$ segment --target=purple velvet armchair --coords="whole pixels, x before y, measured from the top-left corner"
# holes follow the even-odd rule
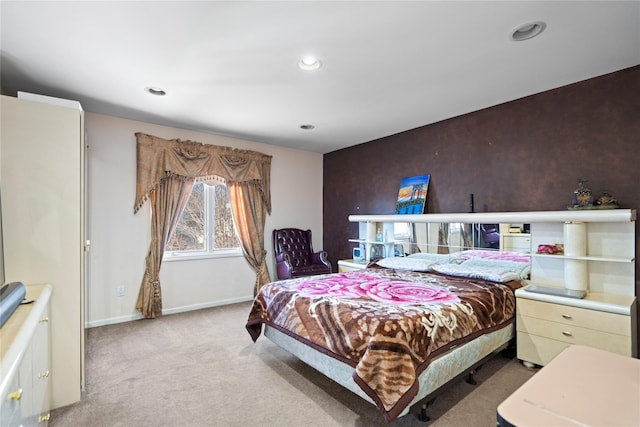
[[[325,251],[314,252],[312,245],[312,235],[311,230],[303,230],[295,228],[273,229],[273,240],[274,252],[276,263],[276,271],[278,279],[285,279],[297,277],[331,273],[332,268]]]

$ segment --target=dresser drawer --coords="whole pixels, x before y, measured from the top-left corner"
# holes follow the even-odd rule
[[[567,325],[571,325],[594,330],[626,336],[631,336],[631,320],[630,316],[580,308],[531,300],[523,298],[517,298],[516,311],[518,316],[523,316],[540,319]]]
[[[573,325],[559,323],[541,319],[517,315],[516,322],[517,331],[528,334],[543,337],[570,344],[580,344],[598,348],[619,354],[631,356],[631,335],[625,336],[581,327]]]

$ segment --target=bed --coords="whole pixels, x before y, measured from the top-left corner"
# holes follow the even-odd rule
[[[483,359],[507,346],[514,336],[515,299],[514,293],[527,273],[528,260],[494,260],[481,256],[434,258],[417,254],[412,257],[393,257],[380,260],[363,270],[279,281],[265,285],[255,299],[245,327],[255,342],[263,331],[269,339],[338,383],[376,405],[387,422],[406,414],[413,405],[474,366]]]

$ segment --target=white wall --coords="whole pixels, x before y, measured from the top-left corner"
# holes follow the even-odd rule
[[[265,245],[268,252],[268,267],[272,278],[275,278],[271,233],[273,229],[291,226],[312,230],[314,249],[322,249],[322,202],[323,158],[322,154],[286,148],[199,132],[122,119],[98,114],[86,113],[85,120],[87,135],[89,168],[88,175],[88,237],[91,241],[89,260],[89,281],[87,287],[86,320],[88,327],[131,320],[139,317],[135,304],[144,269],[144,263],[150,239],[149,207],[147,203],[137,214],[133,214],[136,179],[136,147],[135,132],[142,132],[168,139],[175,138],[256,151],[273,156],[271,174],[272,214],[267,217],[265,228]],[[164,313],[170,313],[251,299],[256,275],[243,257],[198,260],[163,262],[160,275]],[[125,286],[125,296],[116,297],[116,286]]]

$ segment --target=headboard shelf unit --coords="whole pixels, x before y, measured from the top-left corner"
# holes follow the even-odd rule
[[[531,248],[531,272],[530,282],[547,286],[564,287],[575,289],[585,289],[590,292],[605,294],[635,296],[635,229],[636,211],[632,209],[618,209],[602,210],[587,210],[466,213],[448,213],[413,215],[349,215],[349,222],[359,222],[359,237],[350,241],[365,247],[368,259],[372,245],[382,245],[385,249],[383,256],[391,256],[393,245],[399,243],[394,237],[394,223],[425,224],[459,223],[464,224],[530,224]],[[565,254],[536,254],[536,247],[543,244],[563,244]],[[412,241],[408,243],[418,248],[434,248],[434,241]],[[380,230],[382,234],[382,241],[375,241],[380,238]],[[377,234],[371,234],[372,230],[377,230]]]
[[[415,215],[351,215],[349,221],[360,223],[358,245],[370,246],[363,232],[368,228],[393,229],[394,224],[401,222],[412,224],[414,229],[423,228],[427,237],[442,230],[444,224],[461,223],[454,229],[476,229],[461,224],[500,224],[500,229],[505,230],[504,224],[529,224],[530,253],[522,254],[530,257],[531,267],[529,284],[586,291],[582,299],[527,291],[527,286],[515,290],[516,303],[517,357],[530,365],[545,365],[570,344],[587,345],[628,356],[638,357],[637,300],[635,293],[635,231],[636,211],[628,209],[600,210],[433,214]],[[564,252],[557,254],[536,254],[539,245],[562,246]],[[452,250],[448,241],[438,239],[437,243],[445,242],[447,246],[441,252]],[[426,222],[427,226],[415,227]],[[413,235],[417,239],[424,236]]]

